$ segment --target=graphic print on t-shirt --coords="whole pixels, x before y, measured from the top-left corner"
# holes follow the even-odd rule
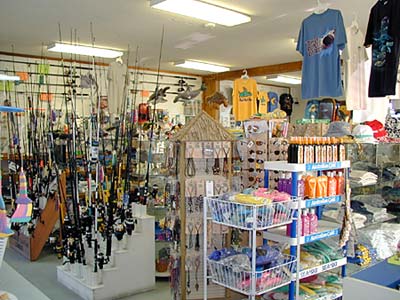
[[[253,96],[251,92],[248,91],[246,87],[243,87],[243,91],[239,93],[239,101],[244,102],[248,101],[252,101],[253,100],[252,97]]]
[[[373,66],[379,68],[383,67],[386,63],[387,54],[392,53],[392,49],[394,44],[393,39],[388,33],[389,29],[390,20],[388,16],[385,16],[381,21],[381,26],[379,31],[374,34],[373,43]]]
[[[333,45],[335,38],[335,30],[333,29],[334,30],[329,30],[321,37],[317,37],[311,40],[306,41],[307,48],[307,52],[308,56],[311,56],[319,54],[322,56],[326,55],[330,55],[332,53],[333,49],[332,45]]]

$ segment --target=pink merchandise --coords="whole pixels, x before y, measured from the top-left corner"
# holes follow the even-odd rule
[[[318,232],[318,218],[316,214],[315,213],[315,209],[310,209],[310,213],[308,213],[309,225],[309,234],[313,234]]]
[[[302,236],[305,236],[310,234],[310,218],[309,218],[307,209],[304,209],[302,212],[301,219],[302,227],[302,231],[301,229]]]

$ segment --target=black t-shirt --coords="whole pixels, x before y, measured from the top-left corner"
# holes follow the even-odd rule
[[[364,45],[368,46],[372,45],[372,62],[369,86],[369,97],[382,97],[388,95],[395,95],[397,72],[399,62],[400,46],[400,0],[379,0],[371,9],[369,21]]]

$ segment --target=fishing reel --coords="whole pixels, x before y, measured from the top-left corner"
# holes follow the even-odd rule
[[[54,249],[56,253],[56,255],[58,259],[62,259],[63,255],[63,245],[61,243],[57,243],[54,248]]]
[[[132,213],[130,209],[126,209],[125,212],[125,218],[124,223],[126,232],[130,237],[132,234],[132,233],[135,229],[135,225],[137,224],[137,220],[133,218]]]
[[[31,234],[32,236],[33,238],[33,234],[35,230],[35,224],[34,224],[31,222],[30,221],[27,225],[27,230],[30,236]]]
[[[114,225],[114,234],[118,241],[121,241],[123,238],[124,233],[125,235],[126,230],[125,225],[122,223]]]
[[[110,260],[106,258],[104,254],[105,253],[100,252],[99,254],[98,252],[96,259],[95,257],[98,266],[101,271],[104,267],[104,265],[106,265],[109,261]]]

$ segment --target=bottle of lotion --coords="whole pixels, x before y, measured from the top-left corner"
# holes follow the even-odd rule
[[[305,208],[302,212],[301,218],[302,228],[301,227],[302,236],[305,236],[310,234],[310,220],[308,214],[308,210],[306,209]]]
[[[309,234],[313,234],[318,232],[318,218],[316,214],[315,213],[315,209],[310,209],[310,211],[308,215],[309,221]]]
[[[342,172],[339,171],[337,177],[336,175],[337,187],[337,195],[343,195],[345,192],[345,180]]]
[[[327,196],[329,197],[337,195],[337,181],[333,174],[333,172],[328,172],[328,191]]]

